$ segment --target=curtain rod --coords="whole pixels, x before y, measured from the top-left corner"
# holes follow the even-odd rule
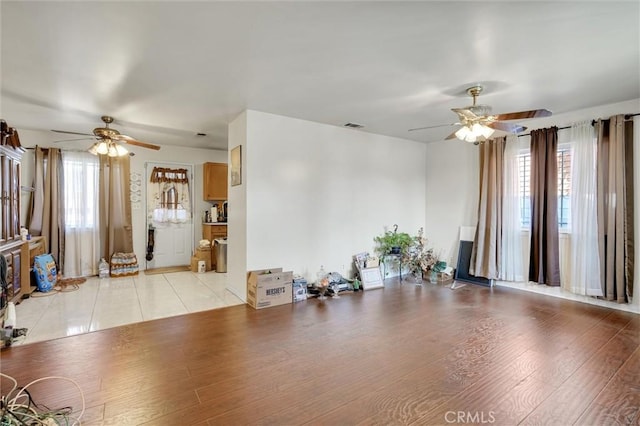
[[[628,120],[633,117],[636,116],[640,115],[640,113],[635,113],[633,114],[625,114],[624,117],[625,120]],[[558,130],[570,129],[572,127],[570,126],[566,126],[562,127],[559,127]],[[525,134],[517,135],[517,137],[531,136],[529,135],[532,133],[527,133]],[[592,127],[597,122],[596,120],[592,120],[591,125],[592,123]]]
[[[61,152],[88,152],[87,150],[75,149],[60,149]],[[45,147],[39,147],[43,152],[49,152],[47,151],[51,148]],[[29,150],[35,150],[37,147],[23,147],[24,149]]]

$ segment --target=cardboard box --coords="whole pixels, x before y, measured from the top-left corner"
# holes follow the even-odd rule
[[[451,275],[446,274],[442,272],[438,272],[440,273],[437,273],[437,283],[440,284],[449,284],[453,282],[453,276]]]
[[[190,267],[191,272],[198,272],[198,264],[199,260],[196,256],[192,256],[191,258]]]
[[[202,248],[198,247],[195,251],[194,257],[195,257],[199,260],[204,260],[206,267],[206,271],[211,271],[212,269],[211,258],[212,260],[212,251],[210,247]],[[197,265],[196,261],[196,268],[194,272],[198,272]],[[193,260],[191,266],[193,272]]]
[[[267,270],[249,271],[247,278],[247,303],[255,309],[260,309],[292,303],[292,288],[293,274],[291,271],[283,272],[281,268],[274,268]]]

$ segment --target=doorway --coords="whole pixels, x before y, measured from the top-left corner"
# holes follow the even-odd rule
[[[188,165],[176,163],[162,163],[146,162],[145,166],[146,172],[146,222],[148,231],[147,242],[147,256],[146,269],[189,265],[191,260],[194,230],[193,213],[193,165]],[[152,241],[152,247],[148,246]]]

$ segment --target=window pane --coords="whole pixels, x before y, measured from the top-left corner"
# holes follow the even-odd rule
[[[98,179],[99,165],[96,157],[91,156],[80,159],[63,159],[64,187],[64,219],[66,228],[73,228],[92,229],[97,227],[98,192]]]
[[[531,217],[530,182],[530,153],[522,154],[518,157],[519,164],[519,181],[520,203],[521,218],[520,219],[522,227],[527,228],[530,226]]]
[[[570,209],[571,203],[571,160],[572,156],[571,149],[561,147],[558,151],[557,156],[558,178],[558,226],[565,229],[570,227],[570,221],[571,213]],[[519,186],[521,214],[521,226],[524,228],[529,228],[531,223],[531,207],[530,186],[531,160],[530,153],[523,153],[518,157],[519,165]]]
[[[569,228],[570,224],[571,186],[571,150],[568,148],[563,148],[558,150],[557,156],[558,174],[558,224],[560,228]]]

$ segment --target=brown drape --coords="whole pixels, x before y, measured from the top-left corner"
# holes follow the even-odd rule
[[[604,297],[608,300],[624,303],[628,302],[633,293],[634,263],[633,155],[633,121],[626,122],[621,114],[606,120],[596,121],[597,143],[597,202],[599,251],[601,267],[601,279]]]
[[[500,137],[486,142],[481,145],[479,150],[480,168],[479,178],[480,182],[479,191],[478,220],[471,257],[470,271],[472,275],[493,279],[498,279],[501,268],[500,259],[502,240],[502,209],[503,187],[504,153],[506,138]]]
[[[100,224],[101,256],[108,260],[114,252],[120,252],[129,253],[133,252],[131,206],[130,201],[130,156],[116,157],[100,156],[100,197]]]
[[[560,286],[559,249],[557,199],[557,127],[531,131],[531,169],[530,182],[531,204],[531,232],[529,281],[555,286]]]
[[[31,207],[29,229],[31,235],[45,235],[49,251],[57,262],[57,266],[62,272],[64,265],[64,243],[65,239],[64,212],[64,184],[61,152],[56,148],[50,148],[45,151],[36,146],[35,156],[34,190],[31,201]]]

